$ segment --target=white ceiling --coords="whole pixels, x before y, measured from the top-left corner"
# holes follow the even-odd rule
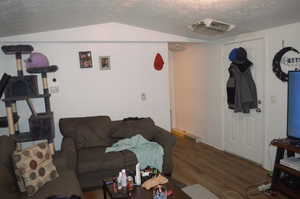
[[[46,31],[102,23],[113,22],[117,22],[144,28],[188,37],[198,39],[216,39],[216,37],[209,37],[190,32],[191,31],[186,27],[194,22],[208,17],[212,18],[236,25],[236,27],[233,31],[222,36],[223,37],[236,35],[242,33],[255,31],[300,21],[300,0],[0,0],[0,37],[21,34]]]

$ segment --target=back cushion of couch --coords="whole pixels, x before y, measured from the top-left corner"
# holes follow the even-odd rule
[[[110,146],[112,142],[109,136],[109,126],[111,122],[110,118],[107,116],[97,116],[93,117],[89,117],[71,118],[64,118],[60,119],[59,124],[60,130],[63,136],[73,138],[75,142],[77,149],[92,147],[97,146]]]
[[[110,130],[112,139],[117,140],[119,139],[128,138],[138,134],[142,135],[145,139],[152,140],[155,136],[157,132],[155,126],[154,121],[150,118],[144,118],[142,119],[135,120],[119,121],[113,121],[111,124],[111,128]]]

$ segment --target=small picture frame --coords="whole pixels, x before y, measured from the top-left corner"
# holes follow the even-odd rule
[[[80,51],[79,54],[80,68],[91,68],[93,67],[92,60],[92,55],[91,51]]]
[[[99,56],[99,62],[100,70],[111,70],[110,56]]]

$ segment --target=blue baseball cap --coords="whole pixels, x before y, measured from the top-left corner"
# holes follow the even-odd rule
[[[235,62],[237,58],[238,50],[238,48],[233,48],[235,49],[232,49],[229,55],[229,57],[228,57],[231,62]]]

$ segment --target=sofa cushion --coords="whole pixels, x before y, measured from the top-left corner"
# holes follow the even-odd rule
[[[97,116],[93,117],[88,117],[70,118],[66,118],[60,119],[59,124],[60,130],[63,136],[73,138],[75,142],[77,150],[79,149],[97,146],[110,146],[112,141],[109,135],[110,134],[109,127],[111,121],[108,116]]]
[[[30,197],[28,197],[24,194],[22,198],[27,199],[45,199],[49,197],[50,196],[69,196],[73,195],[82,196],[81,188],[79,184],[78,180],[74,172],[69,170],[68,170],[61,172],[59,177],[50,182],[49,182],[42,187],[36,194]]]
[[[145,139],[151,140],[155,137],[156,133],[155,129],[155,125],[152,119],[150,118],[142,118],[144,119],[133,120],[121,121],[113,122],[112,121],[110,130],[111,132],[111,136],[114,140],[117,139],[128,138],[134,136],[138,134],[142,135]]]
[[[105,153],[105,147],[92,147],[94,148],[85,149],[81,149],[78,153],[78,173],[81,174],[89,172],[99,171],[102,172],[106,170],[110,170],[114,169],[115,170],[119,170],[123,168],[127,168],[137,164],[137,160],[135,154],[130,151],[127,150],[119,152],[115,152]]]
[[[51,150],[47,142],[43,142],[38,144],[20,151],[15,151],[13,154],[13,160],[15,164],[15,171],[17,176],[19,177],[18,180],[20,191],[24,191],[24,187],[29,196],[31,196],[37,192],[43,185],[52,180],[58,177],[58,174],[52,160]]]
[[[76,148],[79,149],[92,147],[101,146],[110,146],[112,143],[112,139],[109,138],[111,137],[104,135],[110,132],[109,131],[108,124],[106,127],[104,126],[101,127],[99,124],[99,127],[94,125],[94,124],[87,123],[84,125],[75,125],[77,126],[76,133]],[[103,132],[103,134],[99,133],[99,131]]]

